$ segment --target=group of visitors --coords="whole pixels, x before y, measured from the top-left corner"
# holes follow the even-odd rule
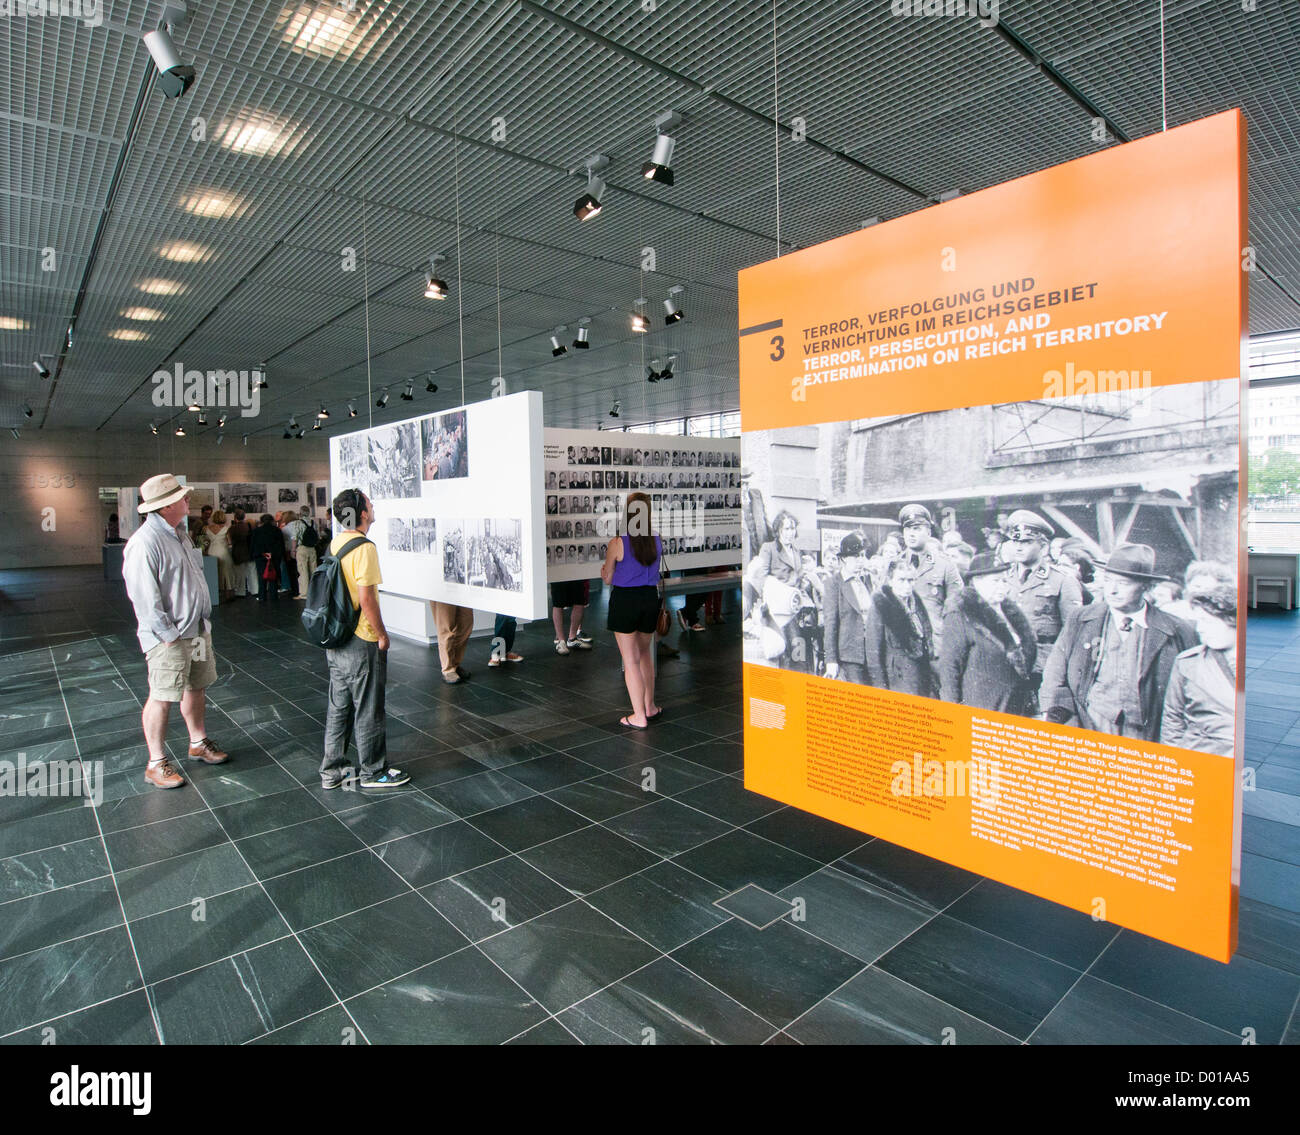
[[[202,554],[189,534],[208,535],[208,553],[234,564],[236,547],[247,543],[247,563],[274,565],[276,548],[285,557],[286,534],[269,514],[251,527],[240,511],[230,520],[217,510],[204,510],[197,525],[187,528],[190,490],[169,473],[145,481],[138,508],[145,519],[124,550],[124,580],[137,617],[137,635],[146,658],[150,693],[141,716],[148,752],[145,780],[159,788],[179,788],[187,782],[167,755],[165,737],[171,704],[178,702],[189,733],[188,758],[215,765],[231,759],[206,733],[205,690],[217,677],[211,638],[212,605],[202,567]],[[341,531],[328,544],[356,616],[355,632],[340,645],[326,649],[329,691],[320,777],[323,789],[335,789],[354,776],[362,789],[389,789],[408,783],[410,776],[387,761],[384,697],[389,639],[377,598],[381,577],[378,550],[366,535],[374,521],[373,505],[364,492],[354,488],[339,493],[331,507]],[[663,542],[651,529],[650,498],[635,492],[628,498],[625,534],[610,541],[601,575],[611,589],[609,624],[620,650],[631,710],[619,720],[624,727],[643,730],[663,713],[654,696],[655,677],[652,650],[661,601],[659,587]],[[474,619],[470,608],[433,602],[443,681],[454,685],[471,677],[462,662]],[[582,632],[582,618],[589,596],[582,582],[553,594],[557,653],[591,648],[591,638]],[[490,666],[523,661],[513,650],[516,620],[498,615]],[[259,599],[266,596],[273,579],[263,579]],[[567,637],[564,631],[564,608],[571,610]],[[300,529],[288,539],[302,545]]]
[[[280,594],[289,594],[299,600],[304,599],[306,584],[315,568],[320,537],[308,507],[262,515],[255,524],[247,520],[243,509],[235,509],[232,514],[205,504],[198,516],[190,519],[188,527],[192,545],[217,561],[220,601],[252,596],[259,601],[278,600]]]

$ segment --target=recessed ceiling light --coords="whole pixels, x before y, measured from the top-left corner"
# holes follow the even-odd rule
[[[151,278],[140,281],[137,285],[138,290],[150,295],[164,296],[179,295],[188,290],[188,286],[180,282],[162,278]]]
[[[177,262],[188,263],[204,261],[211,257],[212,253],[211,248],[196,243],[178,240],[167,243],[159,249],[159,255],[165,259]]]
[[[29,324],[24,320],[16,317],[8,316],[0,316],[0,330],[12,330],[17,331],[28,330]]]
[[[300,3],[283,9],[276,24],[286,44],[294,51],[332,57],[342,54],[353,54],[368,31],[361,23],[359,14],[353,11],[355,4],[320,4]],[[373,20],[372,28],[385,26],[388,21]]]
[[[125,318],[137,321],[151,322],[165,319],[164,313],[156,309],[143,306],[135,306],[123,309],[120,314]]]
[[[222,122],[214,134],[214,140],[232,152],[257,156],[287,156],[298,144],[302,135],[300,127],[289,118],[270,115],[256,110],[245,110],[233,118]]]
[[[142,341],[151,338],[150,333],[136,329],[124,328],[119,328],[108,332],[107,335],[109,338],[121,341]]]
[[[199,190],[182,196],[179,201],[180,207],[193,215],[210,219],[224,219],[236,217],[243,212],[244,206],[242,200],[234,195],[216,190]]]

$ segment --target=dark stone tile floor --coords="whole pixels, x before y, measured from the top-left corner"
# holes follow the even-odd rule
[[[378,797],[320,789],[316,773],[325,713],[325,657],[301,639],[297,604],[227,603],[214,616],[220,679],[210,691],[209,731],[234,757],[225,767],[184,764],[190,784],[167,794],[144,785],[138,714],[146,677],[122,585],[105,583],[94,568],[0,573],[0,758],[100,762],[105,800],[93,809],[70,797],[0,797],[0,1043],[117,1043],[722,1043],[1239,1044],[1248,1028],[1261,1044],[1300,1041],[1300,613],[1258,612],[1248,623],[1247,755],[1256,786],[1245,794],[1240,950],[1226,967],[746,792],[742,783],[738,622],[681,638],[682,654],[660,668],[665,721],[638,735],[617,726],[625,698],[614,645],[596,608],[587,617],[594,650],[556,657],[548,623],[521,628],[522,665],[489,670],[482,641],[470,644],[471,683],[453,688],[440,683],[435,651],[394,639],[388,691],[390,758],[413,774],[411,787]],[[176,713],[168,737],[174,755],[184,752],[184,727]]]

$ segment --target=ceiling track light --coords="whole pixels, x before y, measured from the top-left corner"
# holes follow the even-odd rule
[[[24,403],[22,407],[22,412],[26,418],[32,418],[34,412],[28,404]]]
[[[20,440],[20,430],[16,427],[11,427],[10,432],[14,440]]]
[[[377,408],[382,408],[386,406],[389,398],[389,393],[386,387],[379,398],[377,399],[375,404]]]
[[[187,404],[187,411],[194,413],[201,413],[201,407],[197,402],[193,401]]]
[[[655,120],[656,137],[651,160],[643,165],[641,171],[644,178],[670,186],[674,185],[674,176],[671,164],[675,147],[675,138],[665,132],[674,128],[681,122],[681,115],[674,111],[668,111],[657,116]]]
[[[621,405],[620,401],[616,400],[611,408],[608,415],[613,418],[617,418],[620,417]]]
[[[329,412],[326,408],[323,403],[320,403],[320,407],[316,416],[320,420],[327,420],[330,416]]]
[[[296,420],[296,414],[292,414],[290,418],[288,424],[288,428],[292,430],[297,428],[298,424]]]
[[[296,439],[301,440],[305,436],[305,432],[301,426],[299,426],[298,431],[295,436]]]
[[[186,432],[183,425],[178,425],[174,432],[176,437],[186,437]]]
[[[585,317],[578,320],[578,329],[576,334],[576,338],[572,341],[572,346],[576,349],[590,349],[589,338],[588,340],[590,319]]]
[[[664,366],[659,373],[659,379],[662,381],[671,380],[673,376],[672,364],[677,360],[675,355],[668,356]]]
[[[660,381],[660,377],[659,373],[656,369],[659,360],[655,359],[647,368],[647,381],[651,383],[656,383]]]
[[[223,414],[219,417],[218,424],[219,428],[224,428],[227,423],[228,415]]]
[[[634,309],[631,315],[631,331],[639,333],[648,333],[650,326],[649,320],[645,314],[644,309],[647,302],[646,297],[639,297],[633,301]]]
[[[55,356],[42,355],[37,357],[31,364],[42,380],[50,378],[51,374],[50,368],[44,364],[43,360],[47,358],[52,358]]]
[[[163,14],[158,27],[142,37],[158,71],[158,86],[165,98],[172,99],[181,97],[193,86],[196,74],[194,68],[183,63],[170,36],[170,31],[184,23],[187,12],[185,3],[174,0],[170,0],[164,6]]]
[[[318,418],[314,423],[312,429],[313,431],[317,431],[322,429],[322,423]]]
[[[602,170],[608,166],[610,158],[601,154],[597,154],[587,159],[583,166],[586,172],[587,182],[586,192],[576,201],[573,211],[575,217],[581,221],[588,221],[599,215],[602,210],[602,201],[607,188],[606,182],[598,175],[598,171]]]
[[[551,350],[553,357],[559,357],[567,353],[567,347],[559,341],[558,335],[566,330],[566,326],[561,326],[556,329],[555,333],[550,336]]]
[[[357,411],[353,400],[348,400],[348,414],[349,418],[355,418],[357,415]]]
[[[249,435],[245,433],[242,437],[242,443],[245,448],[248,444],[248,439]]]
[[[152,434],[156,436],[158,433],[158,425],[156,421],[151,421],[149,425],[150,430]]]
[[[446,256],[442,253],[435,253],[430,258],[430,270],[426,277],[426,288],[424,292],[425,298],[442,300],[447,298],[449,290],[447,282],[437,276],[438,265],[446,261]]]
[[[219,432],[217,436],[216,441],[217,446],[223,445],[224,437],[224,433]]]
[[[204,426],[208,425],[204,411],[200,410],[198,419],[197,420],[197,425]]]
[[[262,363],[258,369],[259,379],[257,383],[257,389],[267,389],[269,386],[266,376],[267,372],[267,363]]]
[[[401,400],[412,401],[414,396],[413,391],[413,381],[408,379],[405,389],[400,395]]]
[[[438,389],[438,385],[433,380],[432,374],[431,373],[426,382],[426,393],[437,393]]]
[[[283,435],[283,439],[287,440],[292,438],[292,435],[287,426]]]
[[[663,302],[665,310],[665,325],[670,325],[679,321],[685,316],[675,297],[685,289],[679,284],[669,288],[669,295]]]

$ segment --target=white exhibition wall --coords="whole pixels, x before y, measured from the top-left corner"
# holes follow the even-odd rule
[[[542,454],[542,395],[528,391],[330,438],[331,495],[351,487],[361,488],[373,502],[376,519],[368,534],[381,550],[382,592],[449,603],[530,619],[547,617]]]

